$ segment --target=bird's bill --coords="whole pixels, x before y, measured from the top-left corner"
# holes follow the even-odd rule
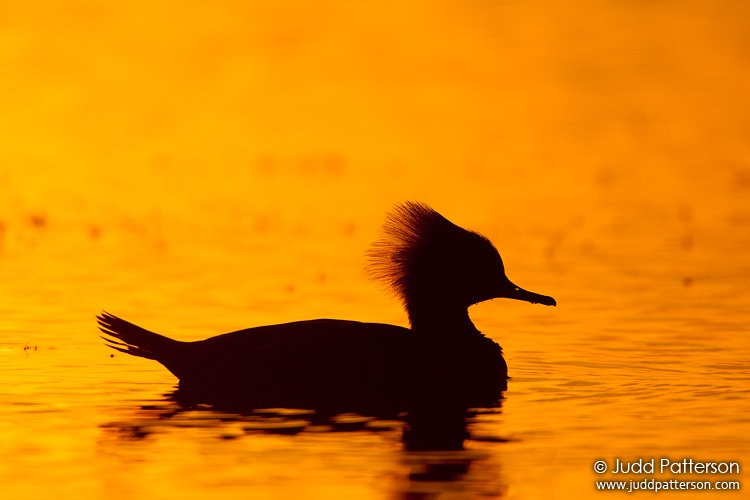
[[[555,299],[549,296],[539,294],[525,290],[511,283],[510,291],[504,296],[507,298],[525,301],[534,304],[541,304],[549,306],[556,306],[556,302]]]

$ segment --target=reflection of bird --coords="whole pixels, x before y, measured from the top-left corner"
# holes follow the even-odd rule
[[[220,403],[251,408],[268,407],[295,407],[380,414],[408,410],[415,405],[432,406],[448,401],[464,408],[495,405],[506,387],[507,369],[500,347],[477,330],[468,316],[468,306],[489,299],[503,297],[556,306],[554,298],[529,292],[514,285],[505,275],[503,263],[497,250],[484,236],[460,228],[424,204],[410,202],[397,206],[385,221],[384,239],[374,244],[369,253],[371,275],[391,287],[404,304],[412,329],[384,324],[322,319],[251,328],[194,342],[177,341],[149,331],[104,312],[97,320],[109,346],[124,353],[159,361],[180,380],[178,393],[195,402]]]

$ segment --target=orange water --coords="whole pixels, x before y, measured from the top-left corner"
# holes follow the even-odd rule
[[[348,2],[219,4],[1,2],[0,7],[0,480],[6,498],[422,498],[596,498],[594,460],[667,458],[740,462],[739,492],[660,492],[660,498],[735,498],[747,493],[750,441],[750,57],[750,10],[744,2],[616,3],[451,3],[413,2],[362,7]],[[93,316],[103,308],[157,331],[188,340],[261,324],[328,317],[406,324],[398,303],[365,280],[362,256],[393,202],[423,200],[460,225],[483,232],[497,245],[516,284],[557,298],[557,309],[499,300],[471,308],[478,328],[503,345],[513,378],[501,412],[477,416],[466,451],[437,457],[403,452],[396,423],[382,432],[309,429],[295,436],[244,430],[248,423],[204,410],[160,419],[175,379],[155,362],[110,353],[98,337]],[[468,473],[444,482],[416,481],[410,473],[446,459],[469,463]]]

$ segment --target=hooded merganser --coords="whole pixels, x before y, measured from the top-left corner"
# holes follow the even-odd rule
[[[179,379],[179,393],[191,402],[218,404],[248,408],[287,407],[316,409],[331,412],[353,411],[378,414],[407,411],[416,406],[435,406],[447,401],[462,408],[496,406],[507,385],[507,368],[500,346],[479,332],[468,317],[468,306],[487,300],[502,297],[555,306],[555,299],[518,288],[506,276],[500,254],[486,237],[452,223],[425,204],[410,202],[399,205],[386,217],[383,240],[376,242],[368,253],[370,276],[386,284],[403,303],[412,329],[392,325],[328,319],[303,321],[251,328],[192,342],[178,341],[146,330],[105,312],[96,318],[108,346],[121,352],[158,361]]]

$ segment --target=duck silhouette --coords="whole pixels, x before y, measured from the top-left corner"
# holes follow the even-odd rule
[[[507,383],[507,368],[500,346],[480,332],[469,319],[468,306],[494,298],[507,298],[554,306],[555,299],[519,288],[506,277],[503,262],[496,248],[483,235],[458,227],[424,203],[409,202],[396,206],[386,219],[383,238],[368,251],[370,275],[390,288],[403,304],[412,328],[383,324],[330,319],[320,319],[249,328],[192,342],[178,341],[150,331],[105,312],[96,317],[108,346],[118,351],[160,362],[180,380],[176,395],[183,401],[249,409],[279,407],[311,409],[330,414],[352,412],[385,416],[402,412],[427,415],[439,408],[450,408],[451,419],[462,425],[465,408],[497,406]]]

